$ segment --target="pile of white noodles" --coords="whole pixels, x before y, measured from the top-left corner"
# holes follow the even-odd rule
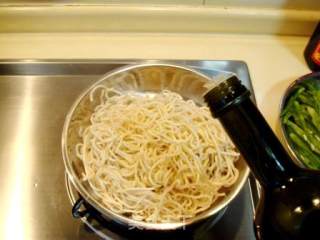
[[[88,180],[94,192],[108,209],[134,219],[153,223],[182,221],[192,217],[210,207],[227,193],[227,188],[234,184],[238,177],[239,173],[235,165],[239,155],[220,124],[212,118],[207,107],[198,107],[192,100],[184,101],[180,95],[169,91],[165,91],[151,96],[145,95],[125,94],[109,88],[98,86],[91,93],[91,100],[99,98],[100,103],[92,114],[90,126],[79,131],[82,141],[76,147],[77,156],[82,160],[85,167],[84,181]]]

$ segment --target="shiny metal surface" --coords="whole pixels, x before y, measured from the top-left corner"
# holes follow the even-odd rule
[[[135,64],[116,69],[108,73],[92,85],[82,94],[77,99],[68,114],[65,123],[62,136],[62,149],[65,166],[70,179],[82,197],[106,217],[122,224],[129,228],[133,226],[139,228],[157,230],[172,230],[187,226],[218,214],[223,209],[232,201],[241,190],[247,180],[249,173],[249,169],[245,161],[242,157],[237,161],[236,166],[239,171],[239,176],[235,183],[230,187],[225,197],[220,201],[214,204],[209,208],[193,217],[183,221],[166,223],[150,223],[136,220],[117,213],[106,207],[92,189],[91,184],[87,181],[83,181],[84,171],[85,168],[82,160],[77,157],[76,150],[76,145],[83,141],[79,136],[79,129],[84,129],[88,127],[90,123],[88,120],[95,110],[100,101],[90,101],[91,91],[100,85],[115,89],[124,93],[129,92],[141,95],[148,95],[158,93],[165,89],[178,93],[186,99],[191,99],[200,105],[204,105],[203,96],[208,90],[206,86],[209,84],[215,85],[217,81],[215,77],[210,77],[200,72],[182,65],[162,63],[151,63]],[[227,73],[222,72],[218,74],[220,78],[227,78]],[[95,95],[99,96],[99,90]]]
[[[92,61],[29,61],[0,61],[0,110],[1,114],[0,123],[1,142],[0,161],[0,204],[1,208],[0,217],[0,239],[99,239],[96,235],[88,232],[82,223],[73,219],[71,215],[71,207],[66,190],[60,143],[63,124],[67,112],[78,95],[110,69],[123,65],[129,62],[138,62],[133,60],[123,62],[98,60]],[[231,61],[180,61],[191,66],[235,72],[251,90],[250,80],[246,66],[243,62]],[[252,216],[250,201],[251,197],[246,189],[241,207],[244,215],[243,221],[239,223],[233,223],[239,228],[232,239],[251,239],[247,236],[252,236],[251,219],[247,222],[248,216]]]
[[[244,239],[249,240],[254,239],[252,226],[252,205],[248,202],[250,194],[250,188],[249,184],[246,184],[240,193],[228,207],[220,211],[218,215],[209,219],[192,231],[187,233],[183,232],[175,235],[170,235],[161,236],[157,235],[156,240],[200,240],[211,239],[242,240]],[[81,219],[88,228],[103,239],[110,240],[124,240],[135,239],[139,240],[144,239],[149,240],[148,235],[142,237],[141,234],[132,233],[130,229],[126,231],[120,230],[114,227],[110,227],[110,223],[107,223],[109,227],[101,227],[102,225],[100,221],[90,214]],[[74,204],[79,197],[78,193],[66,174],[66,182],[68,195],[72,204]]]

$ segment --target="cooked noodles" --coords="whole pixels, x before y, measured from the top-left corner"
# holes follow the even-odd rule
[[[78,130],[83,142],[76,144],[77,156],[82,160],[85,168],[84,181],[88,181],[94,193],[108,209],[133,219],[153,223],[182,221],[192,217],[209,208],[227,194],[229,188],[237,180],[239,173],[235,165],[239,155],[220,124],[212,118],[207,107],[199,107],[191,100],[185,101],[179,94],[164,90],[160,93],[151,95],[141,95],[130,93],[122,93],[114,89],[99,86],[91,91],[90,100],[99,99],[100,103],[91,115],[90,124],[87,128]]]

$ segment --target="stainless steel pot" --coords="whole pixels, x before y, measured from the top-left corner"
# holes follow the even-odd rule
[[[101,213],[106,219],[110,219],[122,225],[150,230],[173,230],[185,227],[205,219],[216,215],[230,203],[237,195],[244,185],[249,174],[249,170],[245,162],[242,158],[237,162],[237,168],[241,171],[237,181],[230,190],[226,197],[204,212],[182,222],[158,223],[150,223],[139,221],[120,215],[105,207],[94,194],[87,182],[81,180],[84,169],[82,161],[76,156],[75,149],[75,145],[81,141],[78,134],[79,127],[85,127],[89,125],[89,119],[95,107],[99,103],[89,101],[89,93],[96,85],[104,85],[108,87],[113,87],[121,91],[135,91],[141,94],[153,94],[165,89],[179,93],[182,97],[193,100],[200,105],[204,105],[203,96],[207,89],[205,86],[209,83],[214,83],[215,80],[204,74],[193,69],[183,66],[161,63],[147,63],[145,64],[133,65],[120,68],[108,73],[81,94],[71,108],[66,118],[62,135],[62,151],[65,166],[68,176],[79,193],[82,197],[74,207],[77,211],[84,200]],[[86,213],[78,212],[80,217]]]
[[[289,85],[285,91],[280,103],[279,119],[280,123],[281,133],[281,138],[283,141],[287,150],[295,164],[303,168],[308,168],[298,156],[295,149],[293,144],[290,139],[289,135],[285,126],[281,118],[282,113],[284,110],[288,101],[292,95],[301,84],[306,81],[310,81],[312,78],[312,81],[316,81],[320,82],[320,72],[313,72],[315,73],[310,73],[301,77],[294,81]]]

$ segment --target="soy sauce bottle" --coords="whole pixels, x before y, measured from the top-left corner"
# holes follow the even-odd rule
[[[304,57],[310,69],[314,71],[320,71],[320,22],[319,22],[316,27],[304,51]]]
[[[250,99],[250,93],[235,76],[233,76],[219,84],[205,95],[205,100],[209,106],[213,116],[219,119],[226,131],[245,159],[251,170],[256,178],[262,186],[262,194],[256,212],[254,223],[256,238],[260,240],[299,240],[320,239],[320,173],[316,171],[302,169],[295,165],[273,132],[260,112]]]

